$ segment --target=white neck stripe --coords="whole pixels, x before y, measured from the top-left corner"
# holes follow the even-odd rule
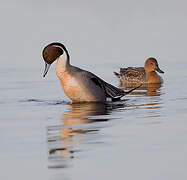
[[[62,47],[57,45],[52,45],[59,48],[63,50],[64,51],[65,51]]]

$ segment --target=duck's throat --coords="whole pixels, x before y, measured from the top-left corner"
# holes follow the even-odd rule
[[[56,66],[56,73],[58,77],[61,77],[64,72],[68,70],[69,66],[70,66],[68,57],[66,57],[68,56],[64,54],[60,56],[57,61]]]
[[[160,83],[160,76],[154,71],[150,72],[149,71],[146,75],[146,79],[148,83]]]

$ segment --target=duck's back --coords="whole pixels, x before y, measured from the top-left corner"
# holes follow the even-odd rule
[[[144,67],[128,67],[126,68],[120,68],[120,73],[118,74],[119,73],[115,73],[118,78],[119,78],[121,82],[126,83],[134,83],[134,84],[138,83],[142,83],[146,81],[146,73]]]

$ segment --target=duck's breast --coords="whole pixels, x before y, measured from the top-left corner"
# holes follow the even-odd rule
[[[155,72],[149,72],[148,74],[147,72],[146,79],[147,83],[163,83],[163,79]]]
[[[63,89],[66,95],[74,102],[80,102],[99,101],[104,101],[105,99],[104,93],[101,91],[100,87],[97,87],[93,82],[88,79],[84,77],[81,78],[79,74],[76,74],[76,73],[72,75],[71,73],[65,72],[59,77]]]

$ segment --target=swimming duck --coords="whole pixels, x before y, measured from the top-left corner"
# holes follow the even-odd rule
[[[140,83],[145,84],[149,84],[147,83],[153,84],[157,83],[159,84],[163,83],[163,79],[156,73],[156,71],[160,73],[164,73],[159,67],[158,63],[156,59],[152,57],[151,57],[146,60],[144,67],[134,67],[120,68],[120,72],[119,73],[115,72],[114,73],[119,79],[121,83],[121,84],[125,85],[132,84],[138,84]]]
[[[114,86],[106,82],[97,76],[92,73],[88,71],[83,70],[70,64],[70,57],[68,52],[66,48],[63,44],[56,42],[55,42],[46,46],[43,50],[43,58],[45,62],[45,69],[43,77],[45,77],[48,71],[51,64],[56,60],[57,60],[56,65],[56,73],[61,83],[63,89],[66,95],[74,102],[104,102],[109,98],[113,101],[119,100],[119,99],[137,88],[139,87],[137,87],[129,91],[125,92],[125,91]]]

